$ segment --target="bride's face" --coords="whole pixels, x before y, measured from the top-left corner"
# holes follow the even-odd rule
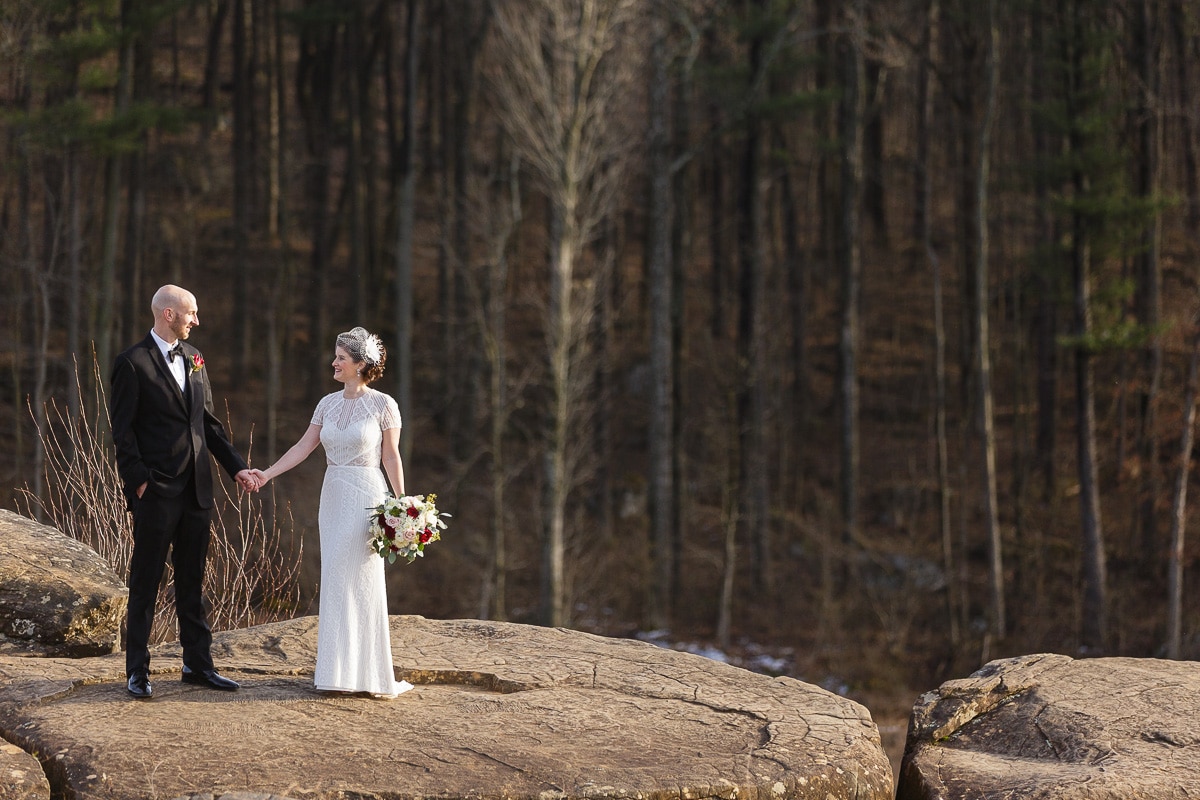
[[[361,380],[361,376],[357,374],[359,366],[342,347],[335,347],[335,356],[332,363],[334,379],[343,383]]]

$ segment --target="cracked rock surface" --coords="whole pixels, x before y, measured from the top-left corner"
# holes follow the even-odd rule
[[[1200,694],[1200,663],[1130,658],[1073,659],[1066,656],[1041,654],[994,661],[967,678],[948,682],[919,698],[911,718],[896,800],[995,800],[1015,798],[1067,800],[1116,800],[1126,798],[1182,799],[1200,797]]]
[[[891,800],[893,774],[867,709],[822,689],[790,678],[771,678],[711,660],[637,641],[607,638],[569,630],[479,621],[437,621],[415,616],[394,616],[391,625],[395,674],[417,688],[392,700],[318,693],[311,685],[318,620],[309,617],[215,635],[213,655],[221,672],[243,684],[235,694],[180,683],[178,645],[156,648],[152,663],[153,700],[135,701],[124,692],[123,654],[73,659],[0,657],[0,735],[41,757],[53,793],[85,800],[164,798],[524,798],[546,800],[573,798],[787,798]]]

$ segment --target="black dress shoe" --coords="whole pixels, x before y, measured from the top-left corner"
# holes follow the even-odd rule
[[[152,697],[152,688],[149,681],[147,672],[137,672],[129,676],[127,683],[127,689],[130,695],[139,699],[148,699]]]
[[[199,671],[193,671],[184,666],[182,677],[182,682],[190,684],[205,685],[211,688],[224,691],[235,691],[240,688],[238,683],[222,676],[214,669]]]

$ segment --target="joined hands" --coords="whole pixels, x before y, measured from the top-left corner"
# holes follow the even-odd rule
[[[250,492],[258,492],[270,479],[261,469],[247,469],[239,471],[235,476],[235,479],[243,491]]]

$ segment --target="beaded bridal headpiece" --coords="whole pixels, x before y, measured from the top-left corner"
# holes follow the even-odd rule
[[[343,348],[354,360],[364,362],[370,365],[379,365],[382,359],[382,344],[378,336],[370,333],[362,327],[356,327],[351,330],[337,335],[336,346]]]

